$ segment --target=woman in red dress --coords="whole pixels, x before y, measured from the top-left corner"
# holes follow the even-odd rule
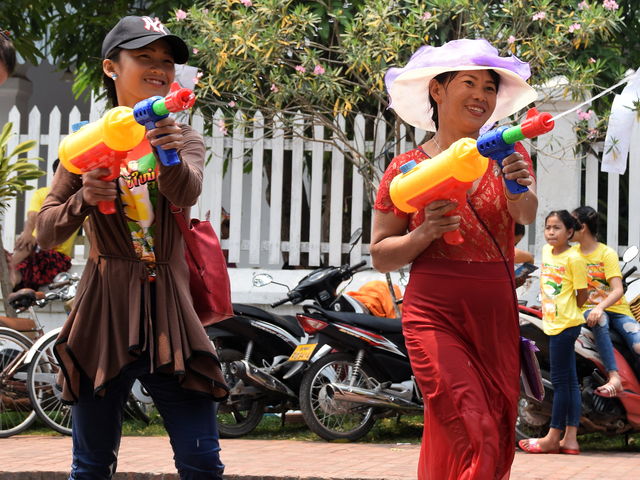
[[[394,110],[406,122],[424,130],[435,131],[435,135],[424,144],[395,158],[385,172],[376,199],[371,251],[374,267],[384,273],[412,263],[410,280],[404,296],[403,328],[410,359],[425,402],[423,440],[418,469],[419,480],[500,480],[508,478],[515,449],[515,424],[519,391],[519,330],[513,275],[514,221],[525,225],[534,221],[538,204],[530,159],[522,146],[517,144],[516,152],[504,159],[502,171],[493,160],[484,175],[474,182],[462,206],[448,200],[436,200],[414,214],[406,214],[394,207],[389,194],[389,184],[399,171],[399,166],[410,160],[428,161],[462,137],[477,138],[482,127],[513,114],[536,99],[536,92],[526,84],[530,67],[514,57],[502,57],[486,40],[457,40],[438,47],[421,47],[404,68],[392,69],[387,73],[386,82]],[[461,245],[448,245],[442,237],[444,233],[458,229],[465,240]],[[505,188],[504,177],[530,189],[514,196]]]

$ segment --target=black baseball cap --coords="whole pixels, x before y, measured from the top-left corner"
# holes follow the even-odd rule
[[[185,64],[189,57],[189,51],[185,42],[177,36],[170,34],[169,30],[157,18],[153,18],[146,16],[126,16],[119,21],[109,32],[105,37],[102,44],[102,57],[107,58],[110,53],[116,48],[129,49],[135,49],[143,47],[161,38],[167,41],[170,45],[173,53],[174,61],[179,64]]]

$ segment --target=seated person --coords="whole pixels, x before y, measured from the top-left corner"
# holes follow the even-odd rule
[[[49,284],[58,273],[68,271],[71,267],[71,258],[77,231],[63,243],[50,250],[43,250],[37,245],[35,227],[37,215],[51,187],[42,187],[34,192],[29,206],[23,231],[16,240],[14,251],[10,259],[10,278],[15,291],[21,288],[31,288],[36,290],[41,287]],[[59,163],[57,159],[53,162],[53,171],[55,172]]]
[[[529,251],[521,250],[514,246],[515,253],[514,258],[514,264],[517,266],[524,263],[534,263],[534,256]],[[521,241],[524,236],[525,232],[525,227],[521,224],[515,222],[515,228],[514,245],[516,245]],[[516,288],[522,286],[526,281],[528,277],[529,273],[525,273],[522,275],[516,276],[515,280]]]
[[[581,206],[571,213],[580,224],[580,228],[576,230],[572,239],[578,244],[574,246],[587,262],[588,288],[589,296],[582,309],[588,326],[593,332],[598,350],[608,377],[607,382],[595,390],[596,394],[605,397],[615,397],[623,392],[623,386],[618,367],[610,334],[610,330],[616,331],[640,360],[640,324],[636,321],[624,296],[624,287],[617,252],[605,244],[598,241],[598,212],[590,206]]]
[[[529,251],[521,250],[514,246],[515,251],[514,264],[530,263],[534,263],[534,256]],[[515,223],[515,232],[514,245],[516,245],[521,241],[524,236],[525,232],[525,227],[519,223]]]

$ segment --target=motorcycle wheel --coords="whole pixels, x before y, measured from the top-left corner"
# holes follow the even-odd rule
[[[219,434],[221,438],[238,438],[248,434],[256,428],[263,418],[265,403],[252,397],[246,397],[234,395],[230,395],[224,402],[219,403],[217,415]],[[243,355],[239,351],[227,349],[222,349],[219,354],[219,358],[223,374],[226,382],[231,390],[239,380],[236,376],[232,374],[229,365],[231,362],[243,359]]]
[[[551,418],[551,410],[552,406],[553,392],[545,387],[545,397],[543,402],[538,402],[528,397],[521,391],[520,397],[518,401],[518,414],[516,422],[516,442],[522,439],[531,438],[540,438],[545,436],[549,429]],[[550,378],[549,373],[541,369],[541,373],[544,379]]]
[[[336,381],[348,382],[355,367],[355,357],[351,354],[338,352],[330,354],[313,363],[309,369],[304,374],[300,389],[300,407],[307,426],[316,434],[327,441],[340,440],[354,441],[364,436],[369,432],[375,423],[374,408],[355,403],[335,400],[327,395],[327,385]],[[360,368],[353,385],[364,388],[372,388],[371,375],[367,366],[363,364]]]

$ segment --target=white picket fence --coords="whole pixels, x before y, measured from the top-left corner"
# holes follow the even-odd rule
[[[344,149],[326,142],[323,126],[312,126],[312,139],[286,135],[282,123],[273,125],[272,134],[266,137],[264,121],[259,111],[253,115],[252,125],[227,119],[228,135],[215,126],[223,118],[220,111],[213,118],[214,129],[205,139],[210,158],[206,167],[203,193],[193,215],[202,216],[210,210],[213,226],[220,226],[221,206],[231,215],[229,236],[221,242],[229,252],[229,260],[241,267],[280,267],[286,254],[290,266],[315,267],[323,262],[334,265],[345,261],[356,262],[368,253],[369,232],[365,231],[364,239],[353,249],[349,258],[342,256],[351,248],[347,241],[352,231],[360,227],[369,228],[372,212],[362,175],[345,156]],[[640,244],[640,193],[631,187],[627,199],[620,195],[620,176],[601,173],[598,158],[594,156],[583,162],[574,158],[572,145],[573,123],[568,121],[564,126],[556,125],[555,133],[538,139],[537,170],[541,195],[540,217],[527,236],[529,248],[537,252],[543,243],[541,221],[551,208],[575,208],[580,203],[602,208],[607,217],[606,242],[622,250],[623,245]],[[35,139],[39,145],[39,155],[45,159],[42,168],[47,170],[46,184],[50,183],[52,175],[50,164],[56,159],[59,143],[67,133],[62,131],[62,117],[56,107],[49,115],[47,132],[41,131],[42,116],[36,107],[30,112],[26,131],[17,131],[21,121],[21,113],[14,107],[9,116],[17,135],[12,138],[10,148],[27,139]],[[375,176],[379,177],[385,167],[385,123],[380,121],[372,128],[361,114],[354,119],[354,133],[349,140],[357,150],[369,152],[375,160]],[[2,231],[5,248],[11,249],[22,224],[17,203],[13,202],[5,214]],[[640,127],[637,122],[632,139],[630,165],[628,173],[630,185],[635,186],[640,175]],[[74,108],[65,124],[71,125],[81,120],[79,111]],[[608,175],[606,196],[597,189],[602,175]],[[191,123],[199,132],[204,130],[204,119],[196,116]],[[404,152],[413,146],[405,138],[399,149]],[[628,217],[621,218],[619,213],[628,202]],[[301,117],[293,122],[301,132],[304,125]],[[628,231],[628,238],[619,238],[620,227]],[[283,205],[289,206],[289,218],[283,218]],[[97,110],[92,110],[89,120],[100,118]],[[28,191],[20,202],[28,203],[32,193]],[[289,231],[282,233],[282,226],[286,220],[289,224]],[[378,132],[375,138],[365,137],[365,132]],[[290,174],[290,190],[282,187]],[[248,174],[244,172],[247,161],[253,166]],[[336,122],[344,126],[345,118],[336,118]],[[541,105],[539,110],[550,110],[552,106]],[[223,175],[225,158],[229,166]],[[242,112],[237,112],[236,120],[242,119]],[[344,222],[344,211],[350,217]],[[565,102],[560,108],[571,106]]]

